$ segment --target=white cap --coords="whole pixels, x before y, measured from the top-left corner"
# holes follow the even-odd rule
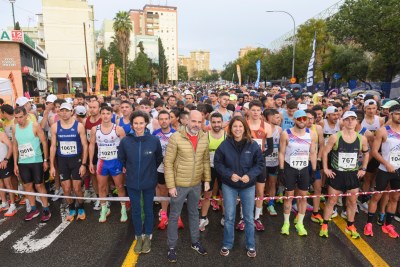
[[[243,106],[243,108],[249,109],[249,102],[246,102]]]
[[[73,102],[73,99],[71,98],[65,98],[65,101],[70,104],[74,103]]]
[[[347,111],[343,114],[342,119],[345,119],[349,117],[353,117],[357,118],[357,116],[355,112],[353,111]]]
[[[190,90],[185,90],[184,93],[184,95],[191,94],[192,94]]]
[[[366,107],[370,105],[377,105],[377,102],[376,101],[372,99],[369,99],[364,102],[364,107]]]
[[[54,103],[55,100],[57,100],[57,96],[53,94],[51,94],[47,96],[46,101],[47,102]]]
[[[303,104],[299,103],[298,105],[298,109],[301,110],[306,110],[307,109],[307,105],[305,104]]]
[[[62,103],[60,107],[60,110],[65,109],[69,110],[70,111],[74,110],[73,109],[71,105],[72,104],[66,103]]]
[[[329,106],[326,110],[326,116],[333,113],[338,112],[338,109],[334,106]]]
[[[79,105],[75,107],[75,114],[79,115],[83,116],[81,115],[86,115],[86,111],[87,112],[85,107],[83,106]]]
[[[27,102],[32,101],[34,101],[25,97],[20,97],[16,100],[16,104],[21,107],[25,105]]]

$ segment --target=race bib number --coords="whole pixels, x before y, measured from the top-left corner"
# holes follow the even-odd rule
[[[19,153],[19,158],[21,159],[25,159],[30,158],[35,156],[35,153],[32,145],[28,143],[28,144],[19,145],[18,147]]]
[[[309,157],[308,155],[302,155],[300,156],[291,156],[290,159],[290,167],[300,170],[306,167],[308,167]]]
[[[357,153],[344,153],[340,152],[339,155],[338,164],[339,168],[344,169],[354,169],[357,167],[358,155]]]
[[[262,139],[253,139],[259,146],[262,151],[263,151],[262,142],[263,144]]]
[[[398,168],[400,168],[400,151],[395,151],[390,153],[390,163],[393,167],[397,169]]]
[[[214,167],[214,161],[215,151],[210,151],[209,155],[210,153],[210,166],[213,167]]]
[[[74,141],[62,141],[59,143],[60,147],[60,151],[62,155],[76,155],[77,153],[77,143]]]
[[[265,158],[266,166],[272,167],[277,165],[278,161],[278,148],[274,148],[272,154],[266,157]]]
[[[98,158],[105,160],[110,160],[117,159],[117,147],[113,146],[108,147],[106,146],[104,147],[99,147],[100,155],[100,157]]]

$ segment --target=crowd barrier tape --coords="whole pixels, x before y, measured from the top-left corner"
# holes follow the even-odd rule
[[[373,191],[367,192],[348,193],[332,194],[311,195],[301,196],[286,196],[264,197],[260,198],[256,196],[255,200],[267,200],[265,201],[274,200],[297,199],[303,199],[327,197],[345,197],[363,195],[371,195],[387,193],[393,193],[400,192],[400,188],[396,190]],[[94,201],[98,200],[101,201],[116,201],[120,202],[129,201],[129,197],[95,197],[97,198],[87,197],[67,196],[61,195],[45,194],[33,192],[29,192],[23,191],[0,188],[0,191],[10,193],[33,196],[52,198],[53,197],[57,197],[63,199],[91,200]],[[170,202],[170,197],[154,197],[154,202],[166,201]],[[218,197],[217,198],[213,197],[208,199],[219,200],[224,200]]]

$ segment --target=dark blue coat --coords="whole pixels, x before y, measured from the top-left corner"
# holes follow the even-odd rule
[[[163,159],[161,145],[159,139],[147,132],[142,136],[137,137],[132,130],[126,137],[121,140],[118,150],[118,158],[126,169],[126,183],[127,187],[137,190],[143,190],[156,187],[157,183],[157,169]]]
[[[252,186],[256,183],[256,177],[262,174],[265,167],[265,161],[261,150],[256,142],[246,142],[241,152],[237,148],[232,137],[227,137],[227,139],[223,141],[216,151],[214,159],[214,167],[222,179],[222,183],[234,188],[246,188]],[[248,183],[243,183],[242,181],[234,182],[230,179],[234,173],[241,177],[247,174],[250,179]]]

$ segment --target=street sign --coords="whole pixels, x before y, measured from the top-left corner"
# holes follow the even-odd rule
[[[337,80],[341,78],[341,74],[338,73],[334,73],[333,76],[334,79]]]
[[[297,78],[294,77],[290,78],[290,83],[294,84],[295,82],[296,84],[296,79]]]

